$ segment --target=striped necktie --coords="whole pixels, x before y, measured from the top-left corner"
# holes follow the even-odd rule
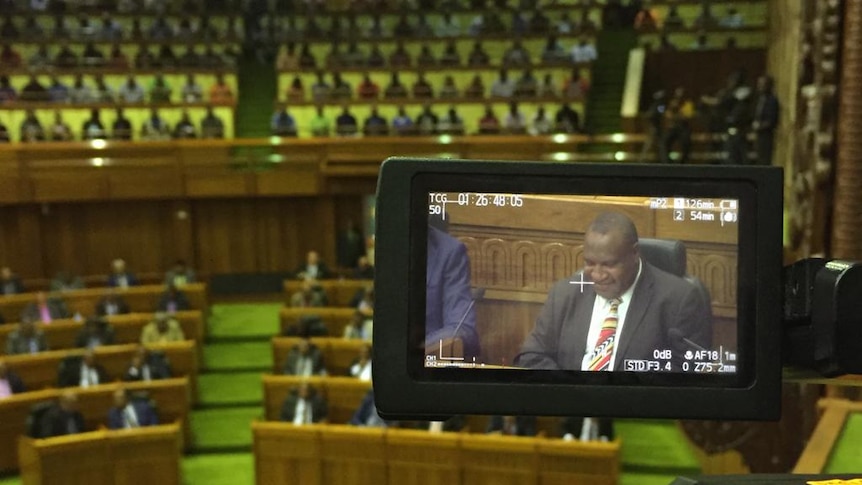
[[[591,354],[592,356],[589,362],[588,370],[593,371],[600,371],[609,370],[610,361],[613,354],[616,337],[616,331],[619,318],[618,311],[621,300],[620,298],[609,299],[610,306],[607,315],[602,324],[600,333],[595,347]]]

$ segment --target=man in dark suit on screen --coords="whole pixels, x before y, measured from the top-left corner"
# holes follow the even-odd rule
[[[692,283],[657,268],[640,258],[637,230],[631,220],[621,213],[608,212],[599,215],[592,223],[585,234],[583,271],[555,284],[551,290],[534,328],[523,344],[515,361],[516,365],[529,368],[595,371],[624,370],[624,361],[631,359],[656,360],[655,351],[672,350],[671,369],[679,371],[685,351],[710,348],[712,331],[708,304]]]

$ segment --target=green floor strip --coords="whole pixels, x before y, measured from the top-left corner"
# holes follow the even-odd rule
[[[254,485],[254,461],[252,453],[238,453],[236,454],[223,454],[201,455],[187,457],[182,462],[183,484],[188,485]]]
[[[700,466],[687,441],[682,432],[674,421],[617,420],[615,424],[615,430],[622,443],[621,458],[623,469],[629,466],[638,468],[638,473],[644,473],[644,468],[655,468],[657,473],[664,474],[671,470],[679,470],[679,474],[699,474]]]
[[[669,485],[680,475],[665,475],[655,474],[633,473],[622,473],[619,482],[620,485]]]
[[[272,367],[273,360],[271,342],[268,340],[259,342],[223,343],[213,343],[205,345],[203,349],[203,355],[204,369],[209,372],[226,371],[269,371]]]
[[[858,444],[862,443],[862,413],[851,413],[848,417],[841,435],[836,443],[831,456],[825,468],[824,473],[859,473],[862,469],[862,447]]]
[[[0,478],[0,485],[20,485],[22,484],[21,480],[19,476],[14,476],[10,477]]]
[[[219,304],[211,306],[211,314],[208,324],[208,336],[215,338],[250,337],[257,337],[268,340],[272,336],[279,332],[279,319],[278,314],[282,304]]]
[[[199,452],[227,449],[238,449],[243,448],[250,450],[252,443],[251,422],[256,419],[262,419],[263,412],[261,407],[248,407],[225,409],[199,410],[191,413],[191,423],[194,447],[194,451]]]
[[[259,405],[263,399],[261,372],[252,372],[250,373],[231,373],[225,374],[213,373],[203,374],[198,377],[198,402],[201,407],[235,405],[240,406]]]

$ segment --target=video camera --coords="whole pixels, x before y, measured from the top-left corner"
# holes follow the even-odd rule
[[[440,160],[389,158],[381,167],[377,196],[374,361],[373,375],[377,409],[385,419],[441,419],[455,414],[544,415],[732,419],[778,419],[783,364],[799,366],[831,376],[862,371],[862,301],[858,297],[862,276],[856,263],[810,259],[782,269],[782,170],[774,167],[682,166]]]

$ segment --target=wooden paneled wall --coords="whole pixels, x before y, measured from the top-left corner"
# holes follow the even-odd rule
[[[96,275],[108,273],[112,259],[119,257],[126,260],[131,270],[140,273],[161,273],[177,258],[186,259],[196,270],[204,274],[221,273],[291,271],[297,267],[308,250],[317,249],[328,263],[335,266],[337,234],[351,219],[361,226],[362,196],[334,196],[279,198],[212,199],[94,203],[78,203],[0,206],[0,265],[9,265],[24,278],[51,278],[58,270],[67,269],[81,275]]]

